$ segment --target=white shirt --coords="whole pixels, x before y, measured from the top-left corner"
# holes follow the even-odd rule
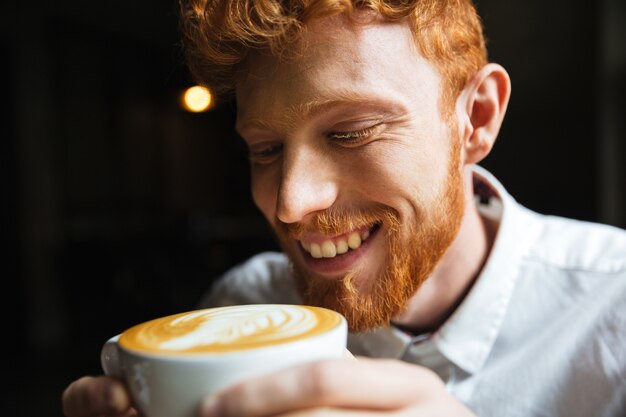
[[[394,358],[428,367],[443,379],[449,392],[480,416],[516,417],[545,416],[590,417],[626,416],[626,231],[608,226],[537,214],[519,205],[493,176],[480,167],[475,167],[474,174],[478,192],[486,191],[488,197],[476,198],[482,214],[500,222],[498,232],[487,263],[466,298],[449,319],[434,334],[414,338],[394,327],[349,336],[349,348],[354,354],[383,358]],[[278,253],[263,253],[232,269],[216,284],[202,305],[216,305],[262,303],[300,303],[290,276],[286,256]]]

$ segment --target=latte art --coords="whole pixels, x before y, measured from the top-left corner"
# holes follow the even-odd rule
[[[340,325],[343,319],[334,311],[316,307],[289,305],[243,305],[238,306],[207,309],[178,314],[157,319],[132,327],[121,335],[119,344],[128,349],[165,354],[222,353],[281,344],[301,340],[319,335]]]

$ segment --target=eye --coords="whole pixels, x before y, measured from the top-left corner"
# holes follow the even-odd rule
[[[274,143],[276,144],[261,145],[250,147],[249,152],[249,158],[251,162],[261,164],[268,164],[274,161],[275,158],[279,155],[283,148],[283,145],[280,143]]]
[[[367,128],[351,131],[345,131],[331,132],[327,134],[328,138],[337,142],[343,145],[357,145],[369,141],[379,130],[382,124],[378,124]]]

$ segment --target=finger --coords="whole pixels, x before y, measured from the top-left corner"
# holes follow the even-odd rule
[[[447,417],[451,416],[460,417],[476,417],[472,412],[463,405],[457,401],[449,402],[436,402],[425,404],[418,404],[404,408],[392,411],[386,410],[381,411],[363,410],[354,410],[338,408],[329,408],[329,407],[301,410],[280,415],[280,417]]]
[[[100,417],[142,417],[142,415],[136,410],[133,408],[128,409],[128,410],[121,414],[117,414],[111,415],[109,414],[97,416]]]
[[[451,406],[449,404],[445,405],[438,403],[434,405],[429,404],[425,406],[419,405],[414,406],[392,411],[383,411],[353,410],[337,408],[330,408],[326,407],[301,410],[280,415],[280,417],[447,417],[451,416],[460,417],[476,417],[471,411],[459,403]]]
[[[308,409],[292,412],[285,414],[281,414],[280,417],[384,417],[390,417],[393,415],[387,412],[375,411],[353,410],[326,407]]]
[[[280,417],[448,417],[452,416],[459,417],[477,417],[474,413],[463,404],[449,395],[446,391],[440,390],[433,390],[428,395],[430,401],[418,401],[405,407],[397,408],[390,410],[375,410],[353,409],[325,407],[318,407],[281,414]]]
[[[131,408],[121,415],[115,417],[141,417],[141,415],[138,411],[133,408]],[[108,417],[112,417],[109,415],[105,416]]]
[[[131,404],[129,396],[122,382],[114,378],[102,376],[97,377],[83,377],[72,383],[64,392],[62,398],[63,408],[64,414],[68,417],[92,417],[100,415],[122,415],[128,412]]]
[[[343,359],[352,360],[356,360],[356,358],[350,351],[346,349],[344,353]]]
[[[399,409],[420,400],[420,396],[426,395],[434,390],[442,390],[443,384],[432,372],[423,368],[394,361],[371,360],[363,358],[357,361],[345,360],[325,361],[293,368],[271,375],[244,382],[222,392],[208,399],[202,409],[202,416],[207,417],[213,416],[254,417],[273,415],[321,406],[377,410],[388,410]]]

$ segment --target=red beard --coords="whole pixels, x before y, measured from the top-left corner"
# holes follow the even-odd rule
[[[402,224],[397,213],[389,207],[381,207],[355,212],[329,210],[320,213],[305,224],[286,224],[278,221],[277,232],[278,240],[292,262],[293,273],[301,298],[305,304],[330,308],[346,316],[351,332],[362,332],[386,325],[406,308],[408,302],[430,275],[458,233],[465,208],[464,191],[460,163],[459,141],[453,141],[447,180],[441,194],[433,205],[426,210],[421,210],[418,217],[410,224]],[[307,232],[316,232],[332,236],[374,224],[379,225],[388,244],[386,262],[379,268],[378,279],[366,280],[360,279],[361,271],[353,269],[340,279],[334,280],[317,276],[298,261],[301,256],[294,242]],[[402,238],[402,226],[406,229]]]

